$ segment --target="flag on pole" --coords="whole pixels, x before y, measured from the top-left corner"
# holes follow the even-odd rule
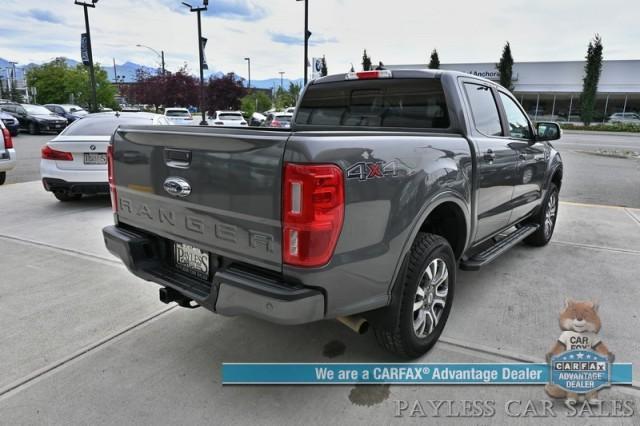
[[[203,62],[202,67],[204,70],[208,70],[208,66],[205,51],[205,49],[208,39],[204,37],[201,37],[202,51]]]

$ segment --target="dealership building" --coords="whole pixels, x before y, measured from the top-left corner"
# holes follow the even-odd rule
[[[560,62],[522,62],[513,64],[513,92],[525,109],[533,119],[551,119],[561,121],[580,121],[580,95],[582,91],[585,61],[562,61]],[[631,112],[640,113],[640,60],[604,60],[602,68],[602,72],[599,83],[594,117],[596,121],[605,121],[612,113],[623,112]],[[460,71],[493,80],[498,81],[500,75],[494,63],[459,63],[455,64],[441,64],[441,69]],[[415,65],[384,65],[389,69],[425,69],[427,64],[417,64]]]

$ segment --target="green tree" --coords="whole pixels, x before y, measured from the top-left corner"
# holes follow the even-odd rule
[[[27,73],[27,82],[30,87],[35,87],[38,94],[38,102],[42,104],[51,103],[67,103],[72,102],[85,106],[89,105],[91,97],[91,89],[88,68],[80,63],[74,68],[68,66],[64,58],[57,58],[50,62],[31,68]],[[106,71],[97,63],[95,67],[96,81],[96,98],[99,105],[112,108],[117,106],[115,102],[116,89],[109,80]]]
[[[511,52],[510,43],[507,41],[503,49],[502,55],[500,61],[496,66],[497,69],[500,74],[500,84],[504,87],[513,92],[512,78],[513,70],[513,65],[514,61]]]
[[[368,55],[366,49],[365,49],[363,54],[362,61],[362,66],[364,71],[368,71],[372,69],[372,64],[371,59]]]
[[[585,69],[585,75],[583,79],[583,89],[580,100],[581,108],[581,119],[586,126],[590,125],[593,119],[598,85],[602,69],[603,51],[602,39],[598,33],[589,43],[587,51]]]
[[[428,65],[429,70],[430,69],[439,69],[440,67],[440,62],[438,53],[436,49],[433,49],[433,50],[430,56],[430,61]]]
[[[321,73],[321,77],[327,76],[328,74],[328,70],[327,65],[326,58],[323,54],[322,63]]]
[[[292,82],[290,82],[288,91],[293,101],[291,105],[292,106],[296,104],[298,100],[302,88],[301,84],[297,84]]]
[[[245,116],[249,117],[255,112],[263,112],[268,110],[272,108],[272,103],[271,99],[265,92],[261,91],[255,91],[241,99],[241,109],[245,115]]]

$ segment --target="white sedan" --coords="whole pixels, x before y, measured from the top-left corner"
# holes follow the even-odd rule
[[[192,115],[188,109],[184,108],[165,108],[164,114],[170,124],[175,125],[192,125],[194,124]]]
[[[215,111],[214,114],[209,116],[208,121],[209,125],[218,126],[232,126],[236,127],[241,126],[247,126],[247,122],[244,118],[241,112],[233,111]]]
[[[79,200],[83,194],[109,194],[107,171],[107,149],[114,131],[121,125],[169,125],[168,121],[163,115],[140,112],[136,113],[124,112],[106,112],[88,115],[77,120],[56,137],[43,146],[41,153],[40,171],[44,188],[52,193],[60,201]]]

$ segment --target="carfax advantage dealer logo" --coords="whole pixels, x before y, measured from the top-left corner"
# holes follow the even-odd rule
[[[558,355],[552,358],[551,363],[551,383],[563,389],[568,392],[572,392],[578,394],[583,394],[595,391],[610,385],[610,371],[608,358],[590,350],[571,350]]]

